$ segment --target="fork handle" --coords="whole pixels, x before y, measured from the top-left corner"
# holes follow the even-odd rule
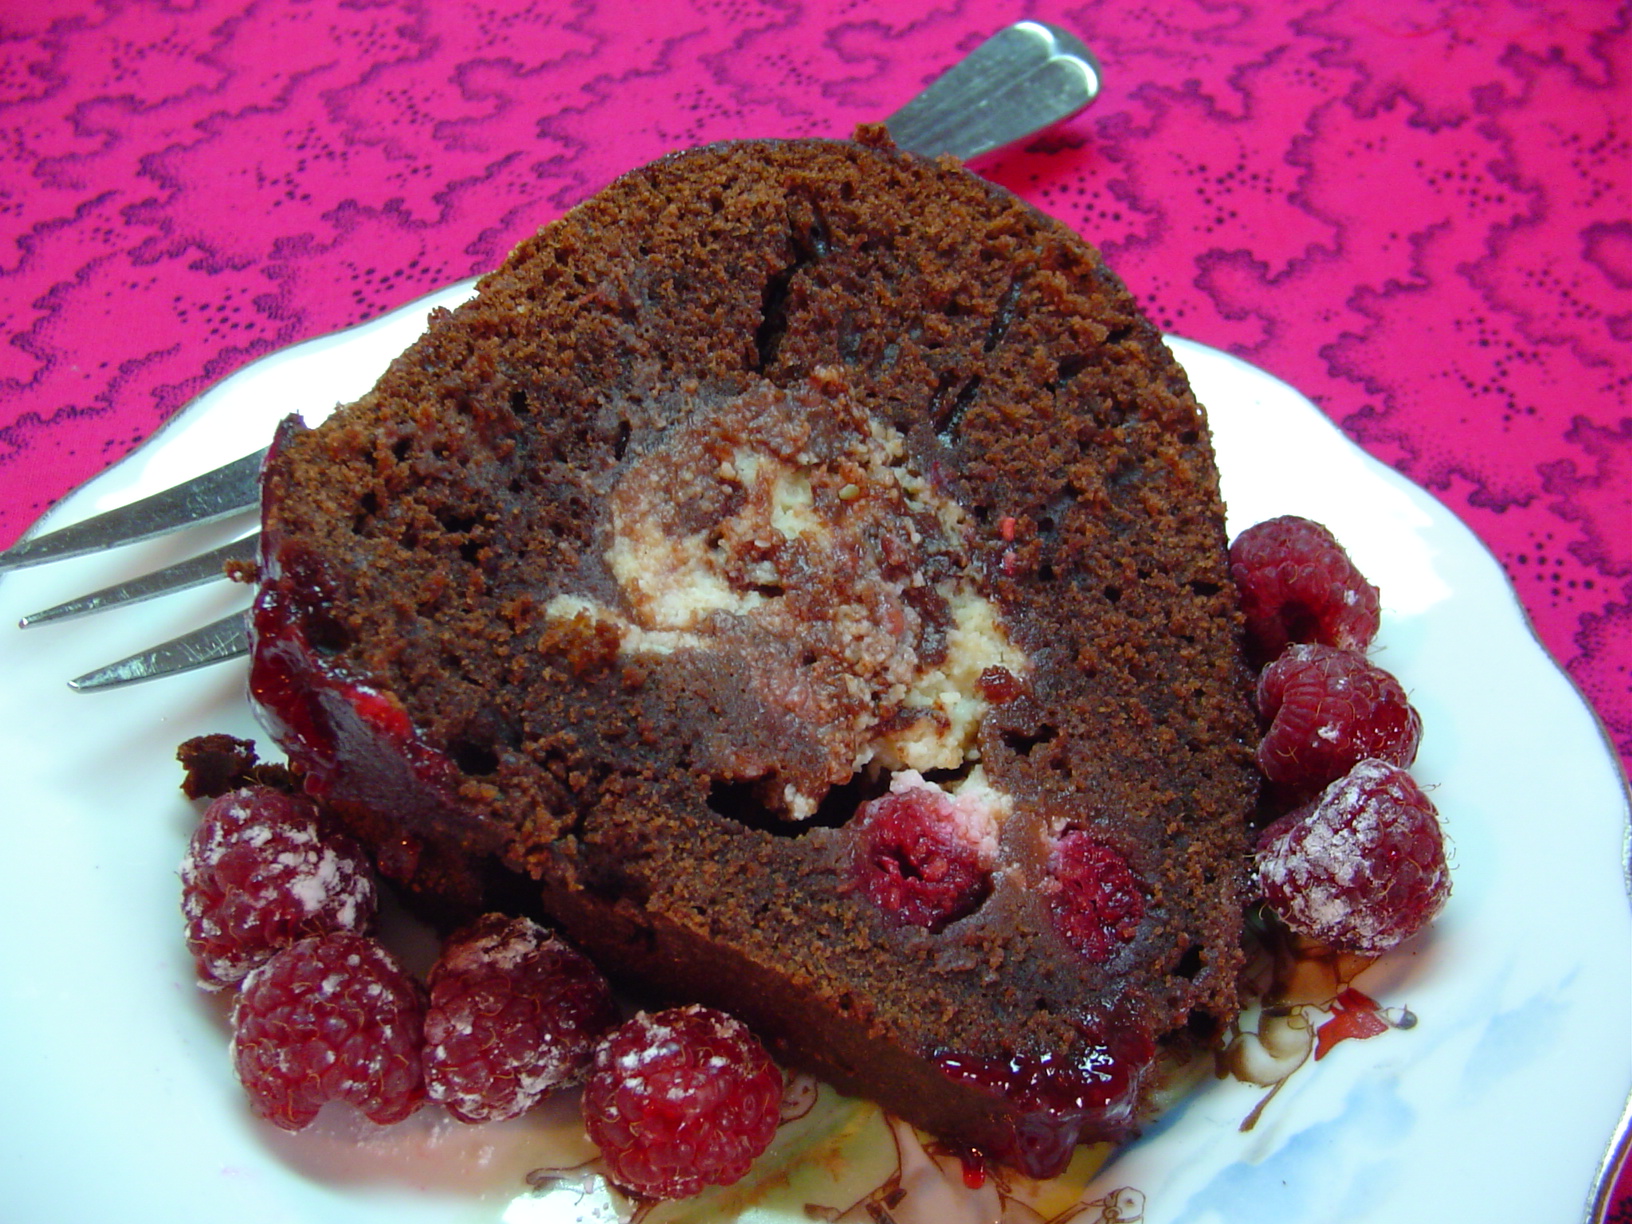
[[[1057,26],[1025,20],[997,32],[884,122],[897,146],[930,158],[946,154],[968,161],[1016,142],[1073,115],[1091,103],[1100,91],[1101,72],[1096,58],[1078,38]]]

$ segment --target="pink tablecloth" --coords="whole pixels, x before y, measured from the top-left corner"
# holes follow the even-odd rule
[[[1437,493],[1501,559],[1545,644],[1597,708],[1625,762],[1632,751],[1632,15],[1612,0],[1150,0],[1044,8],[1027,2],[858,0],[298,0],[290,1],[20,0],[0,13],[0,546],[9,543],[57,498],[127,452],[196,393],[261,353],[362,320],[495,263],[514,242],[630,167],[680,145],[744,135],[839,135],[894,108],[955,56],[1010,20],[1032,16],[1074,28],[1103,58],[1107,88],[1094,109],[987,172],[1096,241],[1164,327],[1239,354],[1301,388],[1363,447]]]

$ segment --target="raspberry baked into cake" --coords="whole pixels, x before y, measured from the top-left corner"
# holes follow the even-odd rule
[[[938,1134],[1044,1176],[1060,1170],[1077,1141],[1126,1138],[1140,1126],[1165,1061],[1214,1036],[1235,1015],[1258,735],[1207,424],[1181,369],[1094,250],[1058,223],[958,167],[903,154],[865,129],[855,141],[741,142],[683,152],[631,173],[521,245],[467,305],[442,313],[367,395],[314,429],[286,422],[266,466],[251,694],[302,783],[369,848],[383,873],[451,922],[497,908],[547,919],[639,1000],[720,1008],[743,1021],[777,1057]]]

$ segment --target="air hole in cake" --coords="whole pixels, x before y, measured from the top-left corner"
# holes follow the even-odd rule
[[[774,364],[788,325],[788,304],[792,282],[803,268],[829,254],[830,242],[825,219],[817,206],[812,202],[808,219],[799,217],[799,201],[789,201],[790,242],[794,249],[794,261],[769,277],[762,292],[760,312],[761,322],[754,335],[756,358],[754,369],[762,372]]]
[[[1023,287],[1024,276],[1018,276],[1011,280],[995,309],[992,321],[982,347],[983,352],[990,353],[1002,342],[1015,318],[1018,301]]]
[[[979,766],[971,762],[958,768],[942,769],[929,769],[921,771],[919,775],[925,783],[950,793],[955,792],[966,784],[983,785],[984,775],[980,771]]]
[[[1113,585],[1106,585],[1103,589],[1102,593],[1107,602],[1114,604],[1119,602],[1122,593],[1120,587]]]
[[[934,384],[929,393],[925,415],[938,431],[947,412],[947,404],[954,389],[960,381],[960,373],[955,370],[941,370],[937,375]]]
[[[1082,354],[1071,354],[1059,360],[1057,364],[1057,385],[1062,386],[1068,383],[1090,365],[1088,357]]]
[[[1200,1041],[1210,1042],[1219,1036],[1222,1026],[1217,1017],[1205,1009],[1195,1008],[1187,1015],[1185,1027],[1187,1032]]]
[[[708,807],[717,814],[742,825],[781,837],[800,837],[817,828],[838,829],[849,823],[866,803],[888,792],[890,779],[880,771],[863,771],[848,781],[830,788],[815,805],[809,816],[797,821],[789,820],[784,806],[780,801],[781,784],[775,779],[744,781],[718,779],[711,783],[707,800]]]
[[[830,227],[819,200],[811,199],[809,203],[811,214],[809,221],[803,230],[804,240],[804,248],[809,253],[806,262],[812,262],[826,257],[832,249],[832,240]]]
[[[982,382],[981,376],[977,374],[971,376],[959,389],[944,417],[938,420],[936,431],[944,440],[949,441],[955,436],[978,393]]]
[[[522,389],[515,389],[510,393],[509,403],[512,413],[519,416],[530,412],[531,406],[527,392]]]
[[[307,642],[318,654],[331,657],[343,653],[351,644],[351,634],[337,618],[322,612],[314,612],[305,617],[304,626]]]
[[[1204,953],[1200,946],[1192,946],[1183,952],[1173,970],[1174,975],[1190,980],[1196,979],[1205,967]]]
[[[1018,756],[1031,756],[1038,748],[1052,743],[1058,735],[1058,728],[1048,724],[1043,724],[1034,731],[1029,733],[1011,730],[1004,731],[1001,736],[1004,745]]]
[[[1191,592],[1201,598],[1211,598],[1219,594],[1222,589],[1220,584],[1208,581],[1193,580],[1188,583]]]
[[[403,436],[392,443],[390,450],[393,457],[399,463],[405,461],[412,447],[412,438],[408,436]]]
[[[479,743],[464,739],[455,739],[449,743],[449,755],[459,770],[467,776],[489,776],[497,772],[500,763],[498,754],[491,745]]]
[[[613,443],[613,454],[615,459],[621,462],[626,454],[632,431],[631,423],[625,419],[619,421]]]
[[[482,551],[486,546],[482,541],[472,539],[461,543],[457,549],[460,558],[469,565],[479,565]]]
[[[803,831],[803,826],[791,824],[769,810],[762,796],[763,788],[759,781],[716,780],[711,783],[706,801],[708,808],[717,814],[738,824],[768,832],[797,835]]]

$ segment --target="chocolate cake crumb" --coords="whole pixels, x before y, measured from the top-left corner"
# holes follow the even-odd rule
[[[261,785],[292,792],[299,788],[287,766],[273,763],[261,763],[253,741],[217,733],[190,738],[178,747],[176,755],[185,772],[180,787],[189,799],[212,799],[244,786]]]

